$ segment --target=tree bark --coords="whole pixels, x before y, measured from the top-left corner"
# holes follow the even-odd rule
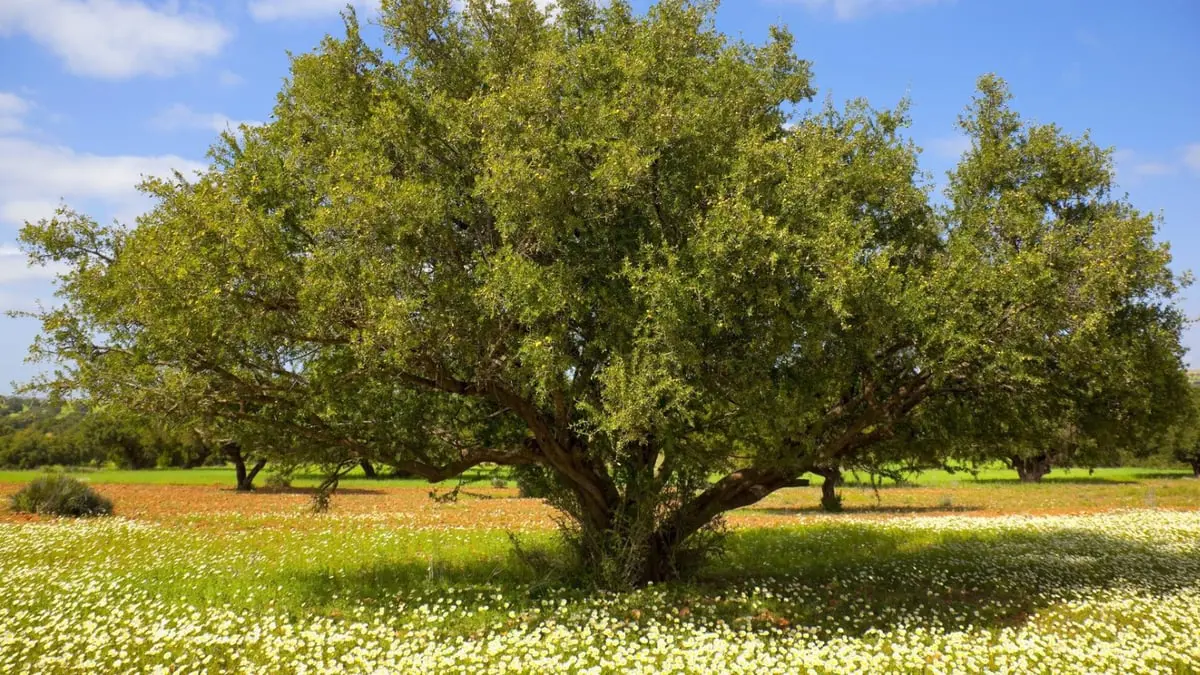
[[[1200,479],[1200,459],[1197,459],[1190,462],[1194,473],[1194,478]]]
[[[253,484],[256,477],[267,464],[266,460],[258,460],[250,470],[247,475],[244,483],[244,487],[239,486],[239,490],[246,491],[251,491],[255,488]]]
[[[1010,458],[1010,462],[1013,467],[1018,473],[1020,481],[1024,483],[1032,483],[1040,482],[1043,477],[1051,472],[1051,463],[1048,455],[1043,454],[1032,457],[1023,457],[1015,456]]]
[[[378,477],[375,469],[369,460],[363,459],[360,461],[360,465],[367,479],[375,479]]]
[[[823,477],[822,490],[822,503],[833,503],[837,498],[837,493],[836,488],[842,485],[844,481],[840,467],[833,466],[814,469],[813,473]]]
[[[238,443],[230,442],[224,445],[223,449],[225,454],[235,466],[236,482],[236,490],[240,492],[248,492],[253,490],[253,483],[257,475],[266,466],[266,460],[260,460],[248,470],[246,460]]]

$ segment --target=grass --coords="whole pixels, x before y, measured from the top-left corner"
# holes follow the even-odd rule
[[[1192,472],[1186,469],[1164,468],[1116,467],[1090,470],[1085,468],[1056,468],[1041,480],[1047,484],[1133,484],[1151,480],[1192,477]],[[989,466],[973,474],[965,471],[949,472],[942,470],[925,471],[911,478],[906,484],[928,487],[971,485],[1006,484],[1018,483],[1019,479],[1015,470],[999,466]],[[869,485],[869,475],[849,473],[847,477],[847,484]],[[896,483],[889,479],[883,479],[881,487],[895,487]],[[814,477],[814,483],[820,484],[821,479]]]
[[[624,672],[652,669],[663,672],[864,671],[1008,670],[1020,672],[1122,672],[1135,661],[1151,672],[1188,672],[1200,655],[1200,515],[1144,511],[1078,518],[908,519],[877,522],[816,518],[779,528],[735,531],[728,556],[688,584],[669,584],[624,594],[597,594],[560,583],[512,556],[505,533],[494,530],[396,529],[368,516],[314,516],[317,527],[287,528],[287,517],[215,516],[204,528],[125,521],[0,526],[0,570],[8,590],[0,599],[0,669],[5,672],[148,671],[156,667],[213,672],[236,670],[345,672],[396,671]],[[523,534],[529,544],[554,546],[549,532]]]
[[[66,470],[66,474],[97,484],[198,485],[228,486],[235,483],[233,466],[180,469],[123,470],[107,468],[95,470]],[[1189,469],[1117,468],[1100,468],[1090,472],[1086,469],[1055,469],[1042,480],[1049,484],[1134,484],[1156,480],[1192,477]],[[928,487],[950,487],[968,485],[1015,484],[1019,482],[1015,470],[993,466],[984,469],[973,475],[966,472],[951,473],[941,470],[926,471],[912,478],[906,485]],[[344,484],[358,488],[425,487],[430,482],[419,478],[395,478],[367,479],[360,468],[356,468],[343,480]],[[39,470],[0,470],[0,483],[25,483],[44,472]],[[314,470],[297,473],[292,482],[295,487],[316,487],[324,477]],[[492,475],[492,470],[480,469],[468,473],[463,477],[477,485],[487,484]],[[846,482],[851,486],[868,486],[869,476],[849,473]],[[270,470],[270,465],[255,483],[263,485]],[[893,480],[883,480],[881,487],[897,487]],[[814,485],[819,485],[822,479],[811,475]],[[445,481],[443,485],[452,486],[458,481]]]
[[[547,507],[507,490],[480,488],[453,505],[432,502],[428,486],[404,488],[393,481],[348,480],[329,515],[306,514],[303,491],[241,495],[219,480],[216,487],[151,483],[183,471],[139,472],[140,483],[118,484],[101,471],[87,476],[116,501],[118,517],[86,522],[0,515],[0,672],[572,672],[947,672],[1120,673],[1137,663],[1140,672],[1191,673],[1200,665],[1200,510],[1200,481],[1176,479],[1174,474],[1121,469],[1090,483],[1023,485],[1013,481],[933,480],[918,487],[865,488],[845,487],[847,514],[819,515],[816,487],[785,490],[732,516],[727,555],[706,565],[695,579],[624,593],[593,593],[513,554],[509,531],[530,548],[557,550]]]
[[[85,470],[68,468],[63,470],[67,475],[98,484],[231,486],[236,483],[233,466],[213,467],[130,470],[106,468]],[[419,478],[391,478],[367,479],[360,468],[354,468],[343,481],[347,485],[364,488],[429,486],[429,482]],[[45,470],[0,470],[0,483],[25,483],[42,474]],[[299,487],[316,487],[324,477],[314,470],[298,472],[292,480],[292,485]],[[488,471],[478,470],[463,475],[466,480],[486,483],[492,474]],[[256,478],[256,485],[262,487],[271,471],[269,466]],[[446,485],[453,485],[458,481],[446,481]]]

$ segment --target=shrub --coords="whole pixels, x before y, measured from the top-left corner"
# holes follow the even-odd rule
[[[13,511],[71,517],[112,515],[112,502],[98,493],[89,486],[73,478],[59,474],[48,474],[29,483],[10,499]]]
[[[292,472],[289,470],[280,470],[266,475],[265,482],[266,488],[273,491],[282,491],[292,488]]]

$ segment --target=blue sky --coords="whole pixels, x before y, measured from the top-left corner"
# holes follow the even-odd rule
[[[1161,237],[1171,242],[1177,270],[1200,269],[1200,21],[1200,3],[1190,0],[1127,2],[1049,0],[725,0],[717,15],[719,29],[758,42],[772,23],[788,24],[796,36],[798,54],[813,61],[819,95],[837,101],[864,96],[877,106],[891,106],[906,95],[912,99],[912,136],[925,150],[922,162],[938,181],[964,147],[953,121],[969,100],[976,76],[993,71],[1010,80],[1017,108],[1028,118],[1057,123],[1074,134],[1090,129],[1097,143],[1115,148],[1120,186],[1138,207],[1164,216]],[[28,268],[14,246],[21,222],[49,215],[60,200],[101,220],[130,221],[148,205],[132,188],[141,176],[197,169],[217,132],[231,124],[267,120],[292,52],[310,51],[324,34],[340,31],[339,0],[0,0],[0,309],[25,309],[52,300],[51,271]],[[37,328],[33,321],[0,318],[0,393],[37,371],[22,360]],[[1189,291],[1183,305],[1191,316],[1200,315],[1200,287]],[[1186,345],[1200,355],[1200,329],[1187,332]],[[372,2],[356,2],[369,17]]]

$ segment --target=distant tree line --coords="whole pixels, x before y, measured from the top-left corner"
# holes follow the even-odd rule
[[[190,468],[208,464],[223,464],[226,458],[215,448],[193,433],[170,428],[152,419],[131,415],[92,410],[79,403],[53,403],[36,398],[0,397],[0,467],[30,469],[48,466],[93,466],[110,465],[130,469],[162,467]]]
[[[81,401],[58,403],[34,397],[0,396],[0,469],[34,469],[48,467],[89,467],[112,466],[124,469],[189,468],[232,464],[235,468],[237,489],[245,491],[253,489],[255,480],[267,465],[266,457],[239,441],[200,429],[185,429],[170,425],[161,418],[121,411],[91,409]],[[365,458],[353,462],[369,478],[389,477],[401,478],[413,475],[392,465],[387,472],[377,469],[377,465],[390,465],[386,458],[379,458],[374,462]]]

